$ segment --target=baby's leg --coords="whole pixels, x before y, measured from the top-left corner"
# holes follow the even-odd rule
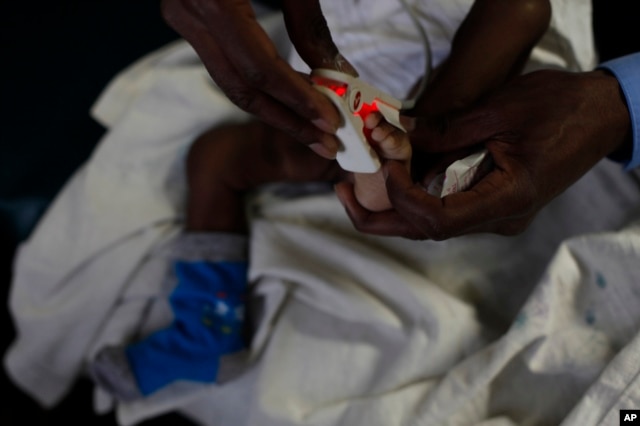
[[[243,197],[245,193],[263,184],[277,182],[298,182],[321,181],[333,182],[343,177],[343,173],[335,161],[325,159],[312,152],[310,149],[286,135],[260,122],[256,121],[244,124],[235,124],[213,129],[202,135],[192,146],[187,161],[187,169],[189,189],[186,225],[187,231],[211,232],[216,231],[246,233]]]
[[[333,181],[339,178],[341,172],[334,161],[325,160],[300,144],[258,122],[214,128],[196,140],[190,150],[187,160],[188,200],[185,231],[175,242],[171,250],[174,255],[173,273],[177,282],[169,300],[174,317],[171,326],[155,332],[140,341],[125,347],[109,347],[100,352],[90,368],[97,382],[120,400],[129,401],[151,394],[175,381],[182,380],[204,383],[222,383],[245,369],[247,362],[243,332],[245,327],[244,308],[247,291],[247,245],[244,197],[246,192],[262,184],[279,181]]]

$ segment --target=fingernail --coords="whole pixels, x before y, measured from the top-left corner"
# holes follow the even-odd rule
[[[309,145],[310,150],[311,149],[317,154],[327,159],[335,159],[336,155],[335,151],[333,152],[326,147],[326,146],[321,143],[316,143]]]
[[[337,152],[340,148],[340,142],[335,135],[325,134],[323,136],[322,134],[322,139],[321,143],[326,147],[332,152]]]
[[[326,133],[335,134],[337,130],[337,126],[335,126],[331,124],[323,118],[319,118],[311,121],[318,128]]]

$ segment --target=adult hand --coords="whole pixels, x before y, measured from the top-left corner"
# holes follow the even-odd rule
[[[422,182],[415,182],[403,166],[392,161],[384,165],[385,182],[394,210],[372,214],[358,205],[348,184],[337,185],[337,193],[357,229],[373,234],[402,236],[407,238],[441,240],[468,233],[487,232],[510,235],[522,232],[541,208],[572,184],[604,157],[626,147],[630,141],[631,129],[628,109],[616,79],[604,71],[577,73],[558,71],[538,71],[514,79],[496,91],[474,108],[440,123],[417,122],[411,138],[414,147],[428,151],[452,151],[465,147],[484,145],[493,157],[496,168],[468,190],[439,198],[427,194]]]
[[[334,158],[339,145],[334,134],[340,122],[339,114],[331,103],[321,94],[313,89],[308,77],[296,72],[280,57],[268,36],[259,25],[249,0],[162,0],[162,14],[166,21],[194,47],[215,82],[237,106],[308,145],[325,158]],[[318,0],[283,0],[283,10],[289,35],[297,50],[310,67],[341,68],[346,72],[356,73],[353,69],[340,55],[332,40]]]

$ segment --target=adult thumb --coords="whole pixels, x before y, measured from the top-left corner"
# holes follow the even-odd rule
[[[500,131],[501,125],[499,121],[492,119],[490,114],[481,106],[477,106],[472,109],[466,110],[445,116],[437,117],[414,117],[410,125],[409,136],[413,146],[428,152],[449,152],[471,147],[485,142]]]

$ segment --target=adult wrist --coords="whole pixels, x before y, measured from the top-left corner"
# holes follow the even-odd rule
[[[598,68],[606,70],[616,78],[625,100],[629,116],[631,128],[630,133],[630,141],[610,157],[615,160],[620,161],[624,164],[626,170],[630,170],[640,166],[640,52],[614,59],[600,64]]]

